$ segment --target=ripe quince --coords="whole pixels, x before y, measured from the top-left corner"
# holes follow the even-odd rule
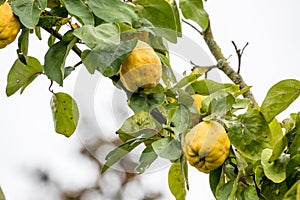
[[[207,97],[199,94],[194,94],[192,95],[191,95],[194,100],[193,105],[196,109],[199,114],[202,106],[202,101]]]
[[[226,132],[223,126],[219,123],[215,121],[202,121],[194,127],[185,135],[183,145],[183,150],[184,154],[190,165],[194,166],[200,171],[205,173],[209,173],[210,171],[215,169],[221,166],[229,155],[230,146],[230,142]]]
[[[123,62],[120,69],[120,79],[125,88],[129,91],[133,92],[137,92],[139,88],[148,89],[154,88],[160,80],[162,72],[161,62],[160,59],[151,46],[145,42],[138,40],[137,45],[130,54]]]
[[[14,41],[20,29],[20,23],[17,17],[14,15],[12,10],[11,7],[7,1],[0,6],[0,49],[6,47],[6,46]]]

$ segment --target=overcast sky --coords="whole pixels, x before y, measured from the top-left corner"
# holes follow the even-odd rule
[[[51,111],[49,104],[51,95],[48,91],[49,81],[44,77],[39,78],[25,90],[23,95],[16,94],[12,97],[6,98],[5,91],[7,74],[16,57],[16,42],[0,50],[0,142],[0,156],[1,160],[0,171],[0,183],[6,195],[8,200],[24,200],[45,199],[54,200],[56,196],[51,196],[49,192],[32,185],[31,169],[35,167],[49,170],[54,177],[59,177],[63,175],[67,178],[61,182],[64,187],[80,187],[90,184],[94,181],[86,178],[96,175],[89,163],[80,157],[76,157],[74,153],[82,144],[79,133],[68,139],[54,133]],[[232,39],[241,48],[249,41],[249,46],[247,47],[243,56],[241,73],[248,84],[253,86],[252,90],[259,104],[263,101],[266,93],[272,85],[283,79],[291,78],[300,79],[300,61],[299,57],[300,47],[300,22],[300,1],[296,0],[249,0],[245,1],[237,0],[210,0],[205,4],[210,17],[213,32],[226,57],[231,56],[228,61],[234,66],[238,63],[232,43]],[[190,167],[190,182],[191,188],[187,196],[187,200],[206,199],[213,199],[209,187],[208,176],[198,172]],[[153,188],[168,190],[167,185],[167,172],[165,167],[158,171],[146,174],[147,182],[153,185]],[[40,41],[31,36],[29,54],[38,58],[43,63],[43,57],[47,49],[47,37]],[[94,98],[110,104],[104,116],[112,109],[114,92],[105,87],[99,86]],[[200,45],[211,59],[207,59],[213,61],[199,34],[189,27],[184,26],[184,36]],[[76,74],[68,78],[64,88],[54,87],[55,91],[63,91],[72,94],[74,90],[74,83],[77,79]],[[115,126],[108,126],[101,119],[101,115],[97,115],[96,121],[103,130],[114,131],[119,124],[118,119],[113,122]],[[300,103],[298,99],[284,114],[280,115],[281,119],[288,117],[290,112],[300,112]],[[78,58],[74,56],[68,59],[68,64],[72,65],[78,62]],[[94,110],[101,109],[101,105],[94,104]],[[168,191],[164,200],[171,199]],[[105,92],[107,99],[103,99],[101,91]],[[196,62],[202,62],[195,57]],[[87,110],[80,110],[84,114]],[[221,80],[228,81],[225,77]]]

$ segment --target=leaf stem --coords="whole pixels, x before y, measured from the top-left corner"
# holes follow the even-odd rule
[[[51,79],[50,84],[48,89],[53,95],[57,95],[56,94],[53,90],[52,87],[53,85],[53,81]]]
[[[227,75],[234,83],[239,85],[241,89],[247,86],[241,75],[234,71],[232,67],[228,64],[227,60],[224,56],[221,50],[221,49],[214,39],[210,24],[209,24],[207,28],[203,33],[203,37],[206,43],[217,62],[217,67]],[[252,103],[253,106],[257,105],[257,103],[251,91],[249,90],[243,94],[244,97],[249,99],[253,102]]]
[[[182,22],[186,23],[188,25],[198,32],[201,36],[202,35],[204,34],[195,26],[186,20],[182,19]]]

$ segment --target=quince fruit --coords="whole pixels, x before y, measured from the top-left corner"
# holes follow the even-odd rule
[[[138,40],[137,45],[130,54],[123,62],[120,69],[120,79],[122,83],[127,90],[131,92],[137,92],[140,87],[146,90],[154,88],[160,80],[162,72],[161,62],[160,59],[151,46],[145,42]]]
[[[20,23],[17,17],[14,15],[12,10],[11,7],[7,1],[0,6],[0,49],[6,47],[6,46],[14,41],[20,29]]]
[[[230,146],[230,142],[226,132],[222,125],[215,121],[202,121],[194,127],[185,135],[183,145],[183,150],[184,154],[190,165],[194,166],[200,171],[205,173],[209,173],[210,171],[215,169],[221,166],[229,155]]]
[[[202,102],[206,97],[207,96],[203,96],[199,94],[193,94],[195,95],[191,95],[194,100],[193,105],[196,109],[199,114],[202,106]]]
[[[195,126],[195,125],[199,123],[200,119],[200,113],[202,112],[200,112],[202,105],[202,101],[208,96],[204,96],[199,94],[194,94],[190,96],[194,99],[193,106],[197,112],[192,112],[191,117],[191,125]]]

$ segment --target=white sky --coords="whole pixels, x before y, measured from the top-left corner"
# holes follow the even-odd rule
[[[32,185],[31,168],[40,167],[48,171],[55,177],[65,176],[61,184],[65,187],[79,187],[90,184],[94,181],[85,177],[93,177],[96,173],[89,162],[73,153],[82,145],[77,134],[68,139],[54,133],[51,112],[49,104],[51,95],[48,91],[49,81],[44,77],[39,78],[25,90],[23,95],[16,94],[11,97],[7,98],[5,92],[7,74],[16,57],[15,51],[17,46],[16,42],[0,50],[0,141],[0,183],[8,200],[16,200],[55,199],[49,192]],[[294,0],[281,1],[277,0],[251,0],[246,1],[236,0],[219,1],[215,0],[208,0],[205,7],[210,15],[213,32],[226,57],[232,55],[229,60],[232,65],[236,64],[236,55],[231,41],[234,40],[240,48],[249,41],[249,46],[247,47],[243,56],[241,73],[248,84],[253,86],[252,91],[260,104],[264,98],[266,93],[271,86],[280,80],[290,78],[300,79],[300,62],[299,58],[300,42],[298,38],[300,34],[299,22],[300,16],[300,1]],[[187,196],[187,200],[208,199],[213,199],[209,187],[207,176],[200,173],[190,167],[190,182],[191,188]],[[167,186],[167,172],[165,168],[157,172],[146,174],[144,181],[153,185],[153,190],[164,188],[167,192],[165,199],[171,199]],[[38,58],[43,62],[43,57],[47,49],[47,36],[43,42],[31,37],[30,49],[29,54]],[[200,36],[189,27],[185,27],[184,34],[207,50]],[[55,91],[63,91],[72,94],[76,75],[69,78],[64,88],[54,87]],[[279,118],[287,118],[290,112],[298,112],[300,108],[299,99]],[[94,94],[95,99],[102,98],[103,102],[113,102],[109,97],[115,94],[107,89],[107,100],[98,93]],[[97,114],[97,119],[103,130],[114,131],[114,127],[107,126],[107,123],[101,123],[101,116]],[[72,65],[79,61],[75,56],[69,59],[68,64]],[[96,104],[92,107],[97,110],[102,108]],[[107,107],[104,116],[113,108]],[[120,122],[114,118],[116,127]],[[82,114],[87,111],[81,110]],[[100,87],[98,91],[104,89]]]

